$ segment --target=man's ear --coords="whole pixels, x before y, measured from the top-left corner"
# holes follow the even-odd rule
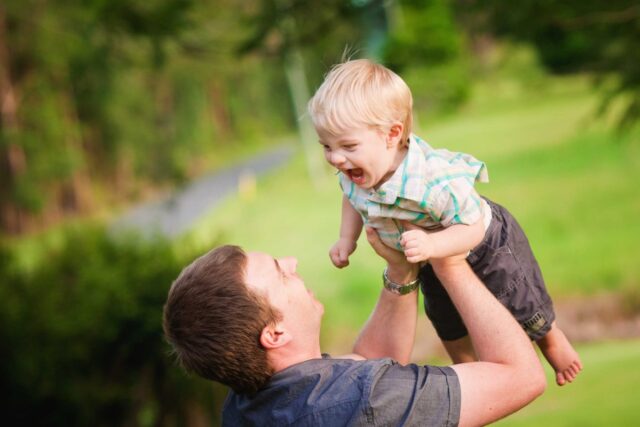
[[[291,341],[292,336],[286,329],[282,327],[281,323],[274,324],[268,325],[263,328],[260,337],[260,342],[262,346],[266,349],[273,349],[281,347]]]
[[[395,122],[389,129],[387,136],[387,148],[394,148],[401,142],[404,129],[403,124],[399,122]]]

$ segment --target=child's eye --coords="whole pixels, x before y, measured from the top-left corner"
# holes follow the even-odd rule
[[[330,151],[330,147],[327,145],[323,145],[324,152],[325,151]]]
[[[342,147],[348,151],[352,151],[356,149],[357,145],[358,144],[348,144],[350,145],[346,145]]]

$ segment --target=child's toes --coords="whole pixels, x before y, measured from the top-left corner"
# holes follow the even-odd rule
[[[575,376],[577,376],[581,370],[582,368],[579,362],[580,361],[574,361],[570,366],[570,368]]]
[[[575,375],[577,376],[582,370],[582,363],[581,365],[580,361],[575,361],[573,365],[575,369]]]
[[[561,386],[565,385],[566,381],[564,374],[564,373],[561,372],[557,372],[556,375],[556,383],[560,386]]]
[[[569,369],[564,371],[564,375],[567,382],[571,383],[575,378],[575,374]]]

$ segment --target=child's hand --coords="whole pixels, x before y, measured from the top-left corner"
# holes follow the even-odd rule
[[[355,241],[347,238],[341,238],[331,247],[329,254],[332,262],[337,268],[341,268],[345,267],[349,265],[349,255],[355,251],[357,245]]]
[[[407,260],[411,263],[416,263],[428,260],[434,254],[434,242],[432,237],[424,229],[409,223],[406,229],[408,230],[403,233],[400,242],[403,248]]]

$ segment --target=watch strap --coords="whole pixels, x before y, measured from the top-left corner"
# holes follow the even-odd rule
[[[418,287],[420,283],[420,279],[418,277],[412,281],[405,284],[399,284],[390,280],[387,274],[387,268],[385,268],[383,272],[383,283],[385,288],[391,292],[400,295],[405,295],[415,291]]]

